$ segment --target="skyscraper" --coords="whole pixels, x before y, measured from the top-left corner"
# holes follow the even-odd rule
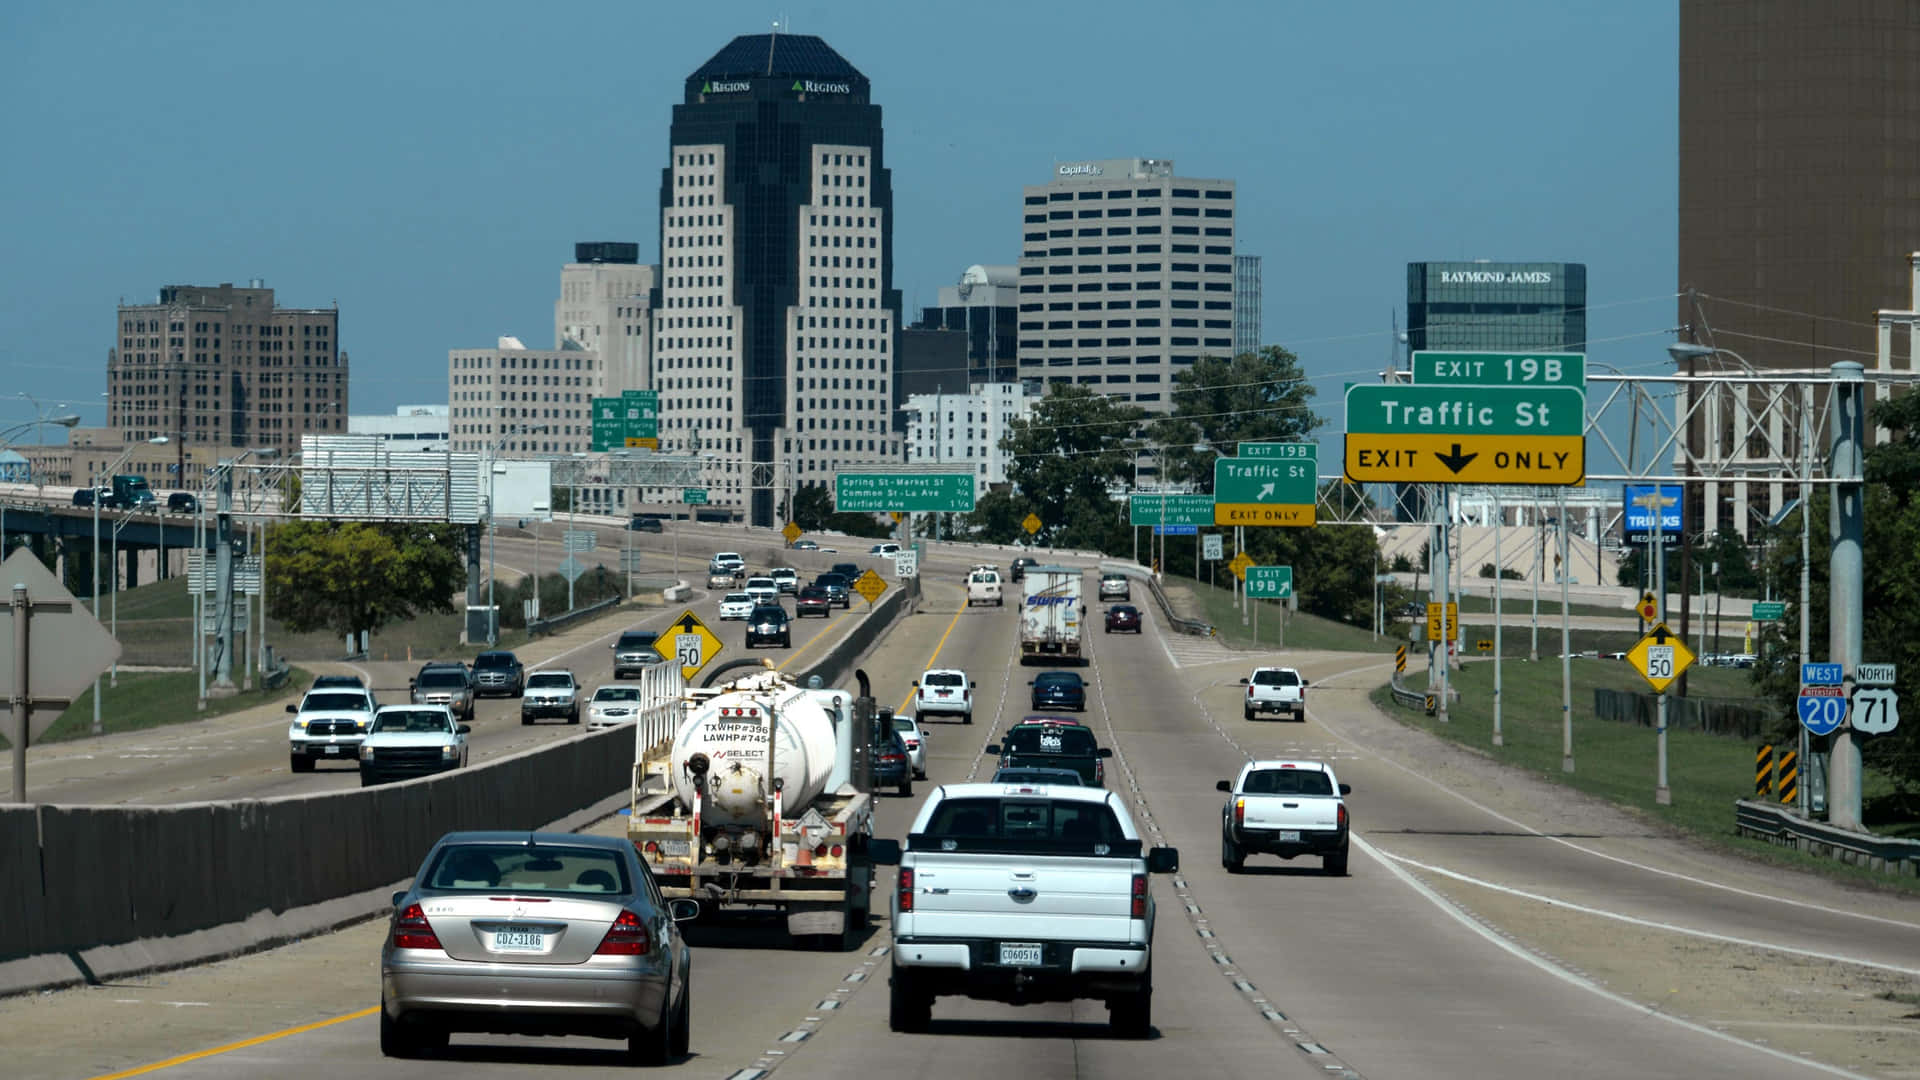
[[[745,511],[750,524],[773,525],[786,492],[805,484],[830,484],[836,466],[900,461],[902,445],[893,425],[893,380],[901,302],[892,280],[892,191],[884,154],[880,107],[871,104],[869,80],[818,37],[776,34],[739,36],[691,74],[672,113],[669,164],[661,176],[661,282],[655,297],[654,387],[660,391],[662,451],[712,454],[705,478],[714,505]]]
[[[1476,261],[1407,264],[1407,310],[1408,342],[1411,350],[1553,351],[1584,352],[1586,347],[1586,266],[1578,263],[1503,263]]]

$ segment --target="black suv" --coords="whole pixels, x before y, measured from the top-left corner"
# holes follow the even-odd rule
[[[644,516],[636,514],[631,517],[628,526],[628,530],[655,533],[663,533],[663,526],[661,520],[656,517]]]
[[[511,651],[498,650],[479,653],[471,664],[476,696],[495,694],[514,697],[521,696],[524,691],[525,673],[523,665]]]
[[[850,586],[862,576],[864,570],[857,564],[848,562],[834,563],[829,571],[842,576]]]
[[[986,754],[999,756],[998,768],[1026,767],[1030,766],[1070,769],[1079,774],[1087,786],[1104,787],[1104,759],[1112,756],[1111,748],[1099,747],[1092,731],[1081,725],[1048,721],[1036,723],[1020,723],[1009,729],[1003,743],[987,745]]]
[[[614,678],[620,679],[640,675],[645,669],[665,659],[656,651],[657,631],[629,630],[622,633],[616,642],[610,646],[614,653]]]
[[[783,648],[791,648],[791,631],[788,617],[784,609],[777,605],[763,604],[753,608],[748,617],[744,644],[747,649],[762,644],[776,644]]]
[[[1031,557],[1022,557],[1013,559],[1009,567],[1009,576],[1011,581],[1018,582],[1023,580],[1026,567],[1037,565],[1037,560]]]
[[[825,591],[828,597],[829,607],[836,605],[850,610],[850,598],[852,579],[838,573],[828,572],[817,576],[812,585]]]
[[[200,504],[196,495],[186,492],[174,492],[167,495],[166,507],[168,513],[196,514],[200,513]]]

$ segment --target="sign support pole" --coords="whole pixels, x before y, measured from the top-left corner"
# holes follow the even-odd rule
[[[1568,536],[1566,516],[1565,487],[1558,490],[1559,572],[1561,588],[1562,619],[1563,737],[1563,771],[1570,773],[1575,772],[1572,735],[1571,702],[1570,627],[1568,612],[1569,597],[1568,580]]]
[[[1830,393],[1831,471],[1837,482],[1831,491],[1829,520],[1831,604],[1829,636],[1831,661],[1840,664],[1845,677],[1851,680],[1863,654],[1863,508],[1864,368],[1857,362],[1845,361],[1831,365],[1833,383]],[[1862,764],[1859,745],[1849,724],[1844,724],[1832,734],[1828,790],[1828,822],[1835,827],[1861,832]]]
[[[1810,517],[1811,441],[1812,385],[1804,382],[1801,387],[1802,406],[1801,411],[1802,481],[1800,488],[1801,545],[1799,571],[1800,577],[1799,628],[1799,662],[1802,667],[1811,661],[1809,648],[1810,558]],[[1811,767],[1810,734],[1803,723],[1799,728],[1799,760],[1803,774]],[[1811,783],[1800,783],[1797,792],[1799,809],[1803,818],[1811,818]]]
[[[30,609],[26,584],[17,583],[12,586],[10,604],[14,638],[13,670],[15,683],[11,703],[11,732],[12,802],[19,804],[26,803],[25,771],[30,717],[31,685],[29,659],[29,641]]]
[[[1668,756],[1669,695],[1663,690],[1657,696],[1656,734],[1657,740],[1657,776],[1655,800],[1658,805],[1671,805],[1671,793],[1669,785]],[[1652,517],[1655,554],[1654,571],[1658,584],[1655,591],[1656,601],[1656,625],[1664,625],[1666,617],[1666,594],[1664,570],[1664,533],[1658,486],[1649,511]]]
[[[1445,523],[1445,491],[1439,484],[1430,489],[1438,496],[1431,500],[1436,521],[1434,531],[1441,542],[1436,545],[1430,576],[1433,583],[1438,585],[1437,593],[1441,603],[1441,637],[1439,662],[1433,666],[1438,670],[1436,707],[1436,718],[1440,724],[1450,723],[1448,690],[1449,664],[1447,653],[1450,648],[1452,627],[1448,625],[1446,602],[1448,591],[1450,551],[1446,540]]]
[[[1492,746],[1504,746],[1502,727],[1502,660],[1504,648],[1503,635],[1504,563],[1502,555],[1501,535],[1504,528],[1504,519],[1497,487],[1494,494],[1495,528],[1495,572],[1494,595],[1495,629]]]

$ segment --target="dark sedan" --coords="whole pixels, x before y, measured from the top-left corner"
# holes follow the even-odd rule
[[[657,533],[663,533],[663,525],[659,518],[640,515],[636,514],[631,517],[628,524],[628,530],[635,531]]]
[[[796,596],[795,619],[809,615],[817,615],[821,617],[830,617],[831,601],[826,590],[817,586],[809,586],[799,590]]]
[[[1142,633],[1142,622],[1139,610],[1131,605],[1117,605],[1107,610],[1105,618],[1105,633],[1121,632]]]
[[[1030,682],[1031,690],[1031,708],[1037,711],[1060,708],[1082,711],[1086,710],[1086,698],[1085,685],[1077,673],[1060,671],[1043,673]]]
[[[752,609],[747,620],[745,647],[751,648],[757,645],[776,645],[783,648],[791,648],[791,631],[788,617],[783,608],[775,605],[762,605]]]
[[[1037,564],[1037,560],[1031,557],[1022,557],[1013,559],[1009,567],[1009,576],[1012,581],[1018,582],[1023,580],[1025,568]]]
[[[892,709],[881,709],[870,730],[869,751],[872,775],[872,784],[875,789],[891,786],[902,796],[912,796],[912,773],[908,750],[901,735],[892,726]]]

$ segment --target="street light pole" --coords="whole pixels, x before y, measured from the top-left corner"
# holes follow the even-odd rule
[[[99,483],[102,473],[109,476],[137,450],[137,444],[124,448],[118,457],[102,471],[97,471],[93,477],[92,534],[92,562],[90,567],[91,613],[97,620],[99,592],[99,571],[100,507],[101,495]],[[104,731],[101,711],[102,681],[96,674],[93,690],[91,734],[100,735]],[[164,435],[147,440],[152,444],[165,444],[170,440]]]

